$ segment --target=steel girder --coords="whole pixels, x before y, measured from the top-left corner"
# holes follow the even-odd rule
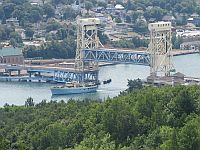
[[[98,80],[98,70],[94,71],[90,71],[80,72],[69,72],[59,71],[55,71],[54,74],[53,80],[59,82],[69,82],[73,81],[86,82],[97,82]]]
[[[139,65],[150,65],[150,55],[147,53],[143,52],[119,51],[113,50],[109,50],[95,49],[97,50],[91,49],[84,49],[83,52],[83,59],[85,62],[90,61],[101,62],[118,63],[131,63]]]

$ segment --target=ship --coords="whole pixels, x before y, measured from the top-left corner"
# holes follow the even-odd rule
[[[74,94],[89,93],[96,92],[98,87],[96,84],[92,83],[79,83],[73,82],[69,82],[65,84],[66,85],[52,87],[51,90],[52,95],[65,95]]]

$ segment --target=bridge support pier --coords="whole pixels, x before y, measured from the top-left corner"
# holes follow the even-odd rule
[[[31,75],[32,75],[30,71],[29,73],[29,82],[31,82]]]
[[[11,69],[10,71],[9,69],[9,77],[11,77],[12,73]]]
[[[21,71],[19,69],[18,71],[18,76],[22,75],[21,74]]]

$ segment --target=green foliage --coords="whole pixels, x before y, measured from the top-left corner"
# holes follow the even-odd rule
[[[70,20],[74,20],[78,14],[78,12],[77,12],[70,6],[68,6],[64,11],[63,18],[66,19]]]
[[[60,27],[61,29],[61,26],[58,22],[54,21],[49,23],[48,24],[46,27],[46,32],[54,31],[59,29]]]
[[[33,38],[34,32],[31,28],[27,28],[25,31],[25,33],[26,37],[31,38],[29,39]]]
[[[144,47],[148,47],[148,45],[149,41],[144,39],[141,39],[137,37],[134,37],[130,40],[125,40],[113,41],[111,44],[114,46],[112,47],[123,48],[135,48]]]
[[[89,11],[93,6],[92,2],[88,1],[85,1],[85,10],[86,8],[88,14]]]
[[[113,41],[112,44],[114,47],[121,48],[135,48],[134,42],[133,44],[131,41],[132,40],[121,40],[117,41]]]
[[[134,29],[134,31],[140,33],[140,34],[144,34],[148,33],[148,28],[147,23],[142,21],[137,21],[139,22],[136,22]]]
[[[172,43],[173,49],[180,49],[180,44],[184,43],[183,42],[183,40],[180,36],[176,37],[176,34],[173,34],[172,37]]]
[[[161,20],[163,16],[167,13],[167,11],[159,7],[155,7],[145,12],[145,14],[144,14],[147,19],[154,18],[158,19],[156,20]]]
[[[48,4],[46,4],[43,6],[44,12],[45,15],[46,13],[47,17],[48,18],[54,17],[55,13],[55,10],[52,5]]]
[[[120,17],[116,17],[115,20],[116,23],[122,23],[122,21]]]
[[[53,58],[74,58],[75,56],[76,45],[75,41],[74,36],[69,35],[61,42],[60,42],[57,40],[53,40],[48,43],[37,48],[32,46],[31,46],[24,50],[24,52],[23,52],[25,57],[28,58],[38,57],[42,57],[46,59]],[[67,35],[63,35],[61,36],[65,36]]]
[[[32,98],[28,98],[25,106],[15,106],[6,104],[4,108],[0,108],[0,149],[50,149],[89,150],[114,150],[151,149],[174,150],[198,150],[200,146],[200,86],[188,86],[162,87],[158,88],[152,87],[147,87],[141,88],[139,79],[134,81],[129,81],[129,85],[138,85],[133,87],[139,89],[111,99],[108,98],[105,102],[88,100],[80,101],[69,100],[66,104],[63,100],[59,102],[53,101],[47,103],[44,99],[41,103],[34,105]]]
[[[128,80],[128,87],[127,91],[130,92],[137,90],[139,90],[143,88],[142,81],[138,78],[139,79],[132,80]]]

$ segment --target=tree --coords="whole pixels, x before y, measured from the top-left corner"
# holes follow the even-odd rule
[[[120,40],[118,41],[113,41],[112,44],[114,47],[123,48],[135,48],[135,47],[134,43],[130,40]]]
[[[29,12],[29,17],[31,18],[29,18],[32,23],[36,23],[42,19],[42,14],[37,10],[31,10],[30,14]]]
[[[142,34],[146,34],[148,32],[147,23],[142,21],[137,21],[135,25],[134,30],[135,31]]]
[[[14,10],[15,4],[7,2],[7,4],[6,2],[3,6],[3,10],[6,18],[10,18],[12,13]]]
[[[93,134],[88,137],[90,138],[85,138],[80,144],[75,147],[76,150],[86,150],[91,149],[106,150],[114,150],[116,149],[116,145],[115,145],[114,141],[111,141],[111,138],[109,134],[105,134],[104,136],[104,134],[97,136]]]
[[[23,43],[21,36],[17,33],[15,32],[13,32],[11,33],[10,34],[10,38],[13,38],[19,46],[21,44]]]
[[[103,7],[105,9],[107,7],[107,3],[103,1],[97,1],[99,7]]]
[[[126,5],[126,9],[129,10],[135,10],[136,8],[136,4],[135,6],[134,1],[128,0]]]
[[[42,0],[43,5],[44,5],[46,0]]]
[[[89,1],[85,1],[85,9],[87,10],[87,14],[89,14],[89,10],[93,7],[93,4]]]
[[[13,38],[11,38],[10,41],[10,43],[14,48],[17,47],[17,44],[15,39]]]
[[[77,13],[71,6],[67,6],[65,10],[64,11],[63,18],[65,19],[74,20],[76,18],[77,14]]]
[[[29,38],[32,39],[34,34],[34,32],[31,28],[27,28],[25,31],[25,35]]]
[[[173,34],[172,37],[172,43],[173,49],[180,49],[180,45],[184,42],[183,41],[182,37],[178,36],[177,38],[176,34]]]
[[[163,16],[167,13],[166,10],[159,7],[153,7],[153,8],[145,12],[144,16],[146,16],[144,17],[148,19],[152,18],[156,18],[157,20],[161,20]]]
[[[137,12],[133,12],[130,14],[131,22],[134,23],[135,23],[138,17],[139,17],[139,13]]]
[[[26,100],[25,105],[26,107],[30,107],[35,105],[34,104],[33,98],[30,97]]]
[[[197,118],[195,118],[190,121],[181,129],[180,134],[179,140],[180,144],[180,148],[184,150],[198,150],[200,146],[200,132],[199,132],[200,127],[200,123],[199,123],[200,121],[199,117]]]
[[[5,16],[4,11],[2,7],[0,7],[0,19],[2,20]]]
[[[128,81],[128,86],[127,84],[128,88],[127,91],[129,92],[142,89],[143,87],[142,81],[138,78],[139,79],[129,80]]]
[[[48,24],[46,27],[46,31],[47,33],[51,31],[57,30],[57,29],[61,28],[61,26],[58,22],[54,21],[49,23]]]
[[[52,4],[55,6],[56,6],[62,2],[62,0],[52,0]]]
[[[48,4],[46,4],[43,6],[44,12],[47,16],[47,18],[49,18],[54,17],[55,13],[55,10],[52,5]]]
[[[122,23],[122,21],[120,17],[116,17],[115,20],[116,23]]]

